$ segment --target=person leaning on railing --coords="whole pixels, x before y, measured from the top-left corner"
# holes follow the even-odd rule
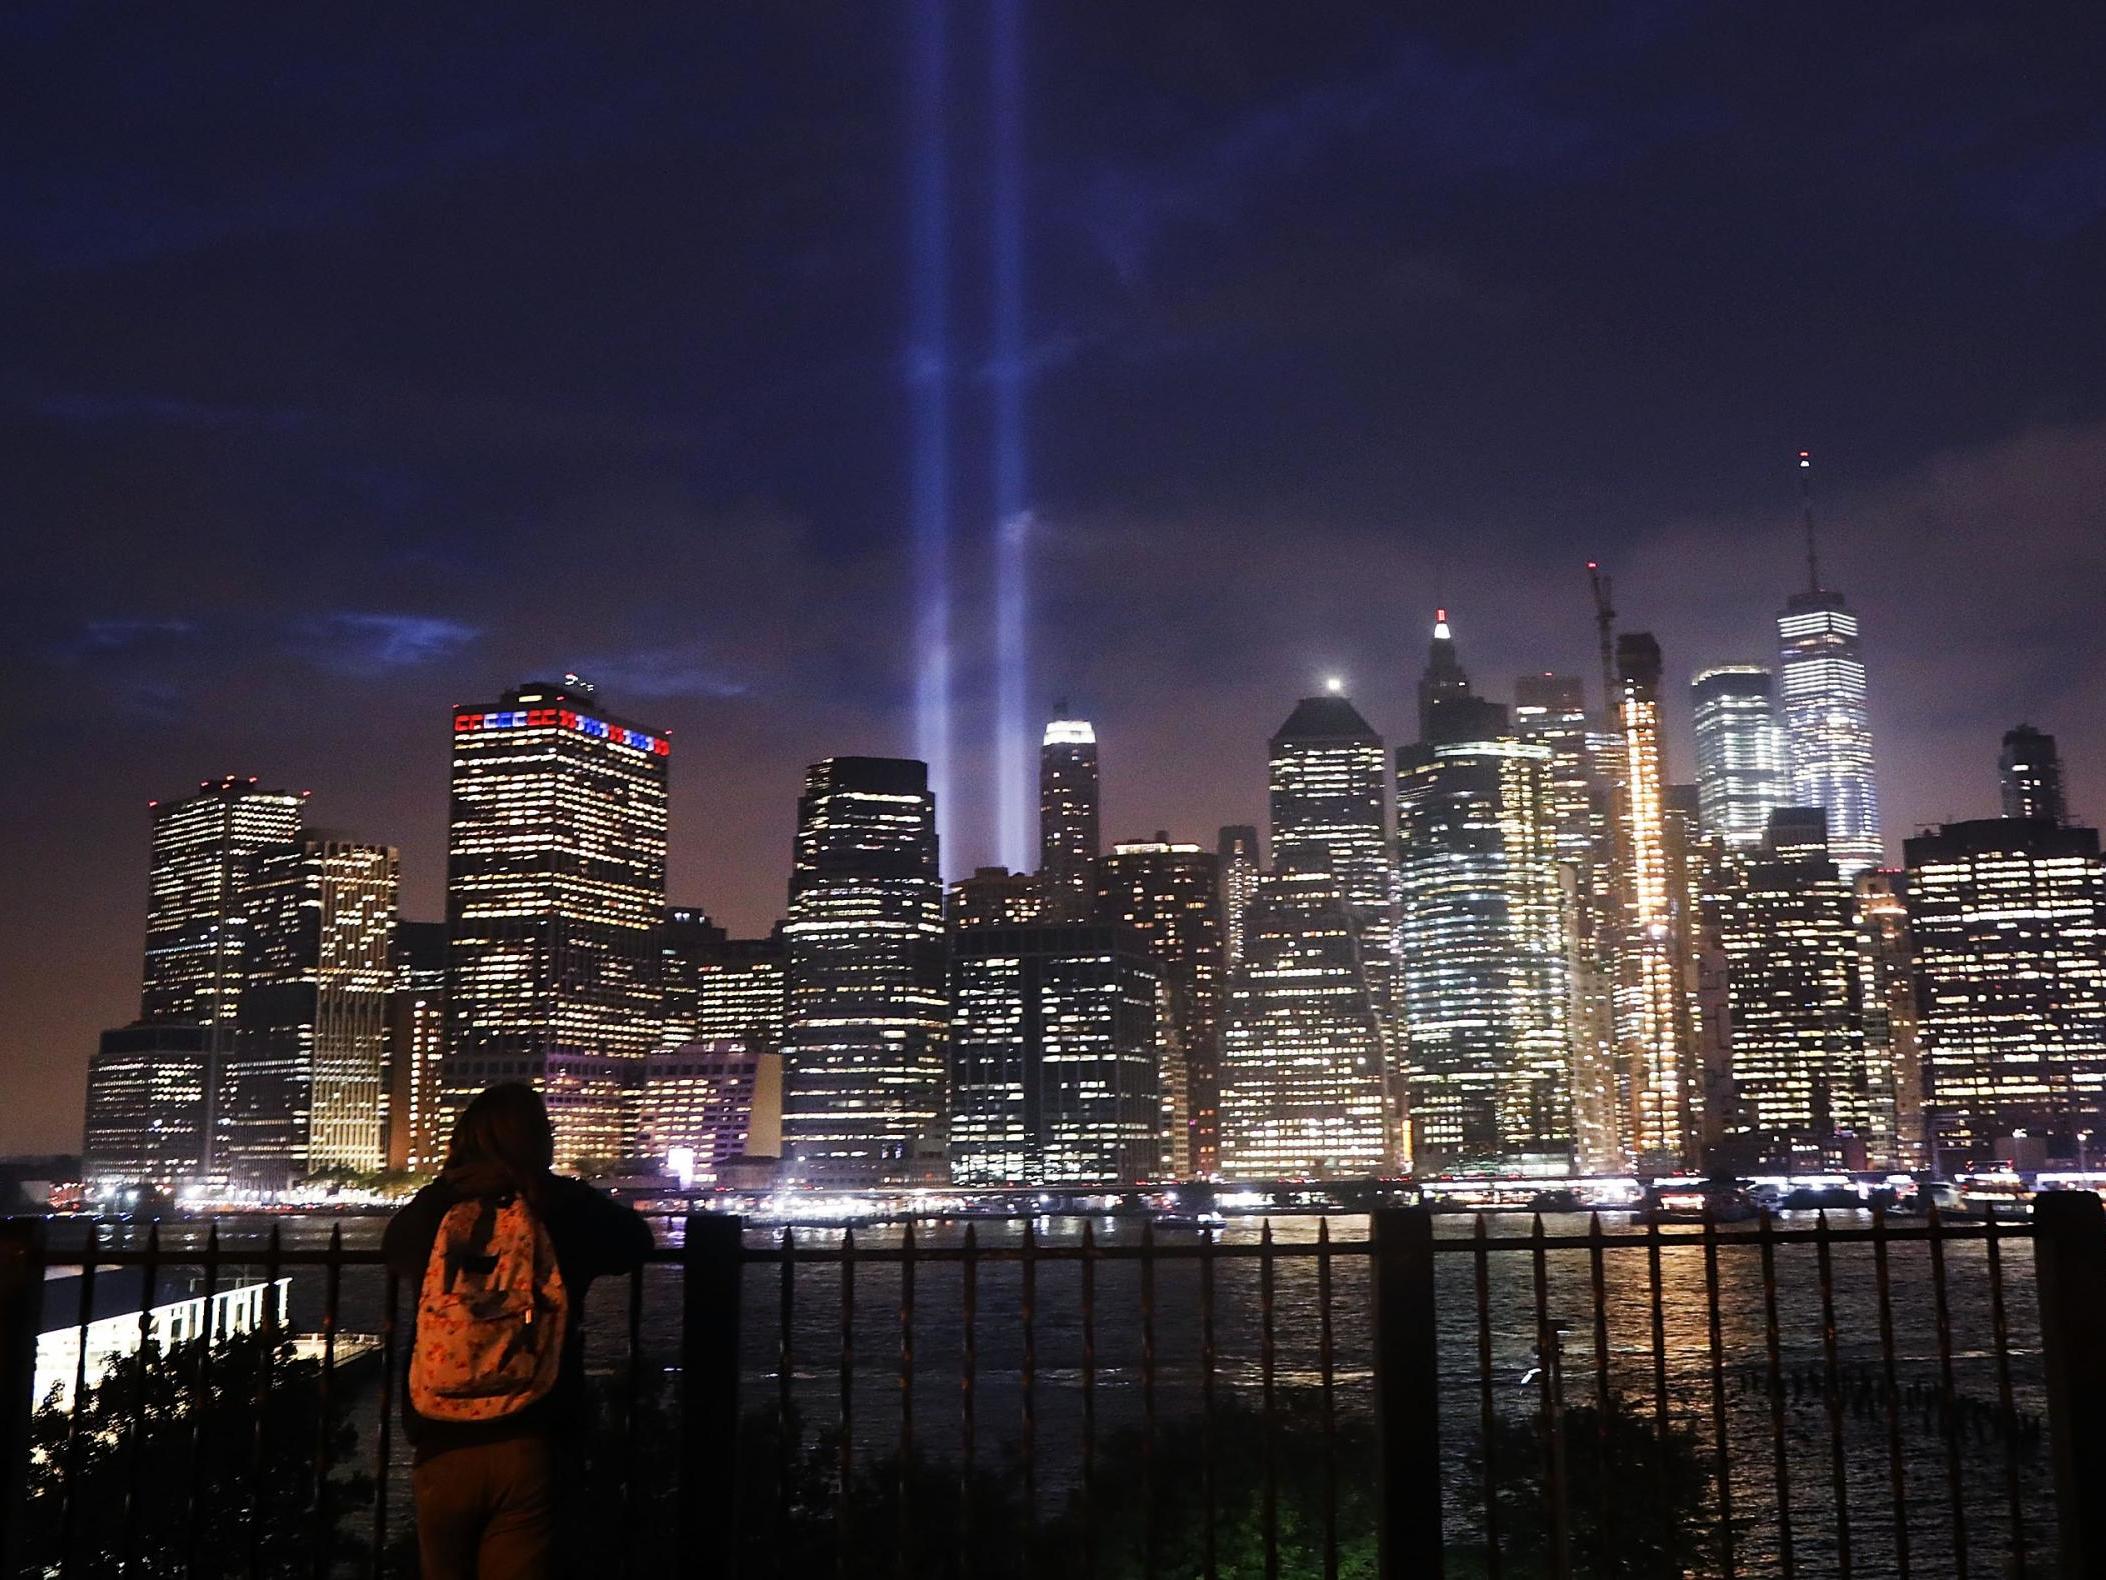
[[[421,1573],[425,1580],[540,1580],[556,1572],[556,1509],[564,1443],[574,1445],[586,1421],[582,1322],[585,1292],[595,1277],[629,1274],[644,1262],[653,1244],[648,1226],[632,1210],[576,1179],[553,1174],[553,1134],[543,1099],[527,1085],[506,1082],[478,1093],[455,1122],[443,1173],[390,1220],[383,1242],[386,1264],[414,1293],[426,1332],[411,1338],[403,1421],[411,1442]],[[536,1351],[560,1331],[559,1354]]]

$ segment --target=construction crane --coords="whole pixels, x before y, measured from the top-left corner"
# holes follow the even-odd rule
[[[1615,611],[1612,604],[1612,581],[1594,560],[1586,564],[1595,611],[1603,689],[1603,715],[1606,728],[1616,729],[1620,715],[1616,700],[1617,682],[1614,646],[1614,627]]]

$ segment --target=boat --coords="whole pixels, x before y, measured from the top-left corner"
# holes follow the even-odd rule
[[[1633,1221],[1640,1224],[1700,1224],[1708,1220],[1714,1223],[1744,1222],[1756,1218],[1758,1210],[1748,1193],[1737,1185],[1705,1184],[1657,1186],[1633,1215]]]

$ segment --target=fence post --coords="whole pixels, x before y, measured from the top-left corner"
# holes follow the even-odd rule
[[[34,1387],[36,1352],[41,1325],[45,1258],[44,1224],[40,1219],[0,1219],[0,1576],[28,1572],[27,1544],[30,1417],[35,1404]]]
[[[686,1572],[707,1580],[731,1580],[738,1568],[737,1487],[739,1434],[740,1294],[743,1219],[733,1216],[691,1213],[685,1220],[683,1271],[681,1464],[681,1556]]]
[[[1380,1208],[1371,1215],[1374,1371],[1379,1462],[1378,1476],[1379,1572],[1382,1580],[1439,1579],[1443,1571],[1438,1363],[1432,1215],[1426,1208]]]
[[[2034,1203],[2036,1277],[2042,1332],[2060,1553],[2060,1573],[2067,1578],[2106,1573],[2106,1468],[2106,1302],[2106,1203],[2090,1191],[2058,1191],[2039,1194]]]

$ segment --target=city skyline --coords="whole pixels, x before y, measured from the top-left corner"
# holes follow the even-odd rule
[[[1775,614],[1803,577],[1791,456],[1820,457],[1821,570],[1863,621],[1887,857],[1919,826],[1995,811],[1994,738],[2024,719],[2059,739],[2077,822],[2096,821],[2106,745],[2086,711],[2106,666],[2096,502],[2106,495],[2106,324],[2070,307],[2097,294],[2106,18],[1881,18],[1808,6],[1754,16],[1630,6],[1516,18],[1347,7],[1316,31],[1262,13],[1024,12],[1000,117],[987,104],[992,38],[962,14],[934,97],[912,95],[906,11],[683,16],[647,30],[601,15],[523,20],[505,39],[434,14],[409,50],[335,17],[248,28],[192,12],[121,35],[54,13],[20,109],[42,178],[22,198],[0,441],[18,540],[5,631],[15,850],[0,892],[5,1150],[74,1134],[88,1053],[135,989],[143,802],[230,772],[313,795],[311,820],[401,850],[403,915],[440,914],[447,765],[425,721],[526,678],[577,670],[682,743],[668,814],[670,895],[750,937],[773,922],[788,803],[814,758],[915,750],[916,497],[949,502],[950,873],[997,859],[998,802],[1029,764],[992,758],[997,701],[1069,699],[1103,734],[1105,841],[1261,822],[1265,726],[1335,673],[1385,740],[1409,741],[1424,620],[1448,606],[1487,696],[1546,668],[1591,677],[1585,559],[1611,568],[1627,625],[1661,641],[1670,779],[1691,778],[1686,685],[1705,666],[1777,663]],[[912,202],[920,147],[948,157],[941,207]],[[921,448],[943,417],[948,467]]]
[[[1505,723],[1503,716],[1508,710],[1508,704],[1478,697],[1475,685],[1454,662],[1455,647],[1448,610],[1444,607],[1436,611],[1432,667],[1421,673],[1412,689],[1414,722],[1422,729],[1430,716],[1437,715],[1442,704],[1470,709],[1469,723],[1482,724],[1485,733],[1510,739],[1518,732],[1524,742],[1531,727],[1527,720],[1525,701],[1542,693],[1551,683],[1564,688],[1579,687],[1578,695],[1586,697],[1586,683],[1576,674],[1562,674],[1552,671],[1517,676],[1509,689],[1489,684],[1483,689],[1497,695],[1503,692],[1524,699],[1523,717],[1520,723]],[[1663,786],[1682,782],[1693,788],[1705,778],[1704,749],[1701,742],[1703,681],[1722,672],[1762,672],[1765,666],[1715,665],[1699,672],[1684,699],[1682,727],[1687,738],[1680,738],[1669,724],[1665,743],[1669,761],[1686,760],[1691,771],[1688,780],[1682,780],[1671,770],[1663,781]],[[2044,739],[2051,754],[2056,746],[2053,737],[2041,737],[2029,724],[2006,731],[1996,744],[2000,749],[1992,755],[1985,750],[1978,765],[1986,788],[1981,799],[1992,803],[1980,815],[1993,816],[2009,799],[2010,764],[2013,739]],[[1303,698],[1297,705],[1297,719],[1311,718],[1310,709],[1327,719],[1333,714],[1346,718],[1352,730],[1364,730],[1379,739],[1381,731],[1359,719],[1355,701],[1347,694],[1345,676],[1331,674],[1323,676],[1315,695]],[[280,803],[302,808],[313,790],[302,791],[297,797],[281,792],[267,792],[256,789],[261,777],[227,775],[216,781],[201,781],[195,803],[209,805],[219,798],[233,796],[235,805],[243,805],[243,795],[274,807]],[[1055,734],[1067,739],[1087,739],[1089,743],[1089,778],[1093,814],[1099,794],[1100,768],[1097,752],[1096,720],[1068,717],[1082,711],[1070,708],[1065,698],[1048,711],[1049,742]],[[558,682],[523,682],[506,689],[505,702],[517,700],[523,688],[547,687],[551,696],[561,703],[565,687],[571,689],[588,699],[582,704],[618,719],[610,710],[615,699],[602,700],[595,696],[589,678],[573,674]],[[635,755],[644,760],[665,761],[671,752],[669,735],[652,736],[629,731],[635,738]],[[684,911],[675,902],[668,916],[709,916],[712,920],[719,915],[740,915],[742,900],[750,903],[751,897],[739,896],[730,904],[713,911],[703,907],[691,907]],[[1389,822],[1392,847],[1404,830],[1398,819],[1405,803],[1399,798],[1400,786],[1393,786],[1387,795],[1384,813]],[[1053,765],[1059,760],[1058,749],[1049,746],[1033,750],[1041,774],[1051,773],[1055,782],[1063,771]],[[1376,740],[1369,746],[1368,770],[1378,778],[1387,771],[1388,750]],[[1697,1131],[1697,1112],[1702,1100],[1692,1084],[1690,1096],[1681,1100],[1688,1109],[1688,1117],[1682,1128],[1694,1138]],[[1398,1044],[1390,1054],[1400,1092],[1405,1086],[1401,1063],[1404,1031],[1400,1020],[1397,1027]],[[1676,699],[1671,688],[1658,688],[1663,719],[1672,719],[1671,706]],[[493,715],[474,713],[464,715],[455,709],[453,731],[459,736],[463,718],[489,720]],[[521,727],[537,721],[522,713],[495,715],[500,722],[515,720]],[[762,927],[780,929],[789,912],[778,905],[773,918]],[[1268,750],[1273,759],[1272,771],[1276,776],[1280,731],[1274,731]],[[668,828],[656,836],[670,849],[677,843],[677,830]],[[1115,850],[1135,842],[1107,833],[1105,843]],[[950,862],[942,862],[946,885],[957,882],[966,875],[951,872]],[[407,908],[401,910],[401,920],[412,925],[428,925],[416,922]],[[1546,801],[1541,815],[1555,820],[1555,809]],[[1694,1029],[1685,1029],[1680,1035],[1690,1040],[1690,1048],[1694,1050]],[[155,958],[150,945],[147,957],[147,971],[153,972]],[[2060,758],[2056,758],[2058,806],[2060,802]],[[1429,676],[1442,675],[1442,683],[1429,689]],[[662,787],[652,792],[662,805],[666,793]],[[1399,775],[1403,774],[1404,753],[1397,757]],[[155,802],[158,817],[163,806],[185,804]],[[1928,833],[1936,824],[1926,824],[1915,833]],[[1156,831],[1157,842],[1169,837],[1166,831]],[[1374,766],[1379,757],[1386,765],[1377,773]],[[981,868],[980,874],[999,872],[999,868]],[[1586,1124],[1575,1115],[1573,1121],[1583,1131]],[[1269,861],[1272,853],[1269,839],[1264,847]],[[1381,988],[1380,966],[1373,986]],[[1643,633],[1636,633],[1641,644],[1650,639]],[[1778,805],[1793,805],[1789,794]],[[216,1086],[213,1095],[215,1107],[221,1092]],[[1296,720],[1281,728],[1291,733]],[[213,1134],[224,1134],[215,1120]],[[1568,1138],[1585,1144],[1576,1132]],[[298,828],[298,811],[290,827]],[[596,724],[597,720],[586,720],[585,728]],[[1584,1035],[1576,1026],[1571,1035]],[[1330,744],[1319,737],[1319,747]],[[1547,794],[1550,786],[1546,780],[1543,793]],[[749,949],[762,940],[755,940],[748,944]],[[1401,1003],[1394,1013],[1402,1015]],[[1523,745],[1521,751],[1534,750]],[[1872,666],[1876,674],[1876,658]]]

